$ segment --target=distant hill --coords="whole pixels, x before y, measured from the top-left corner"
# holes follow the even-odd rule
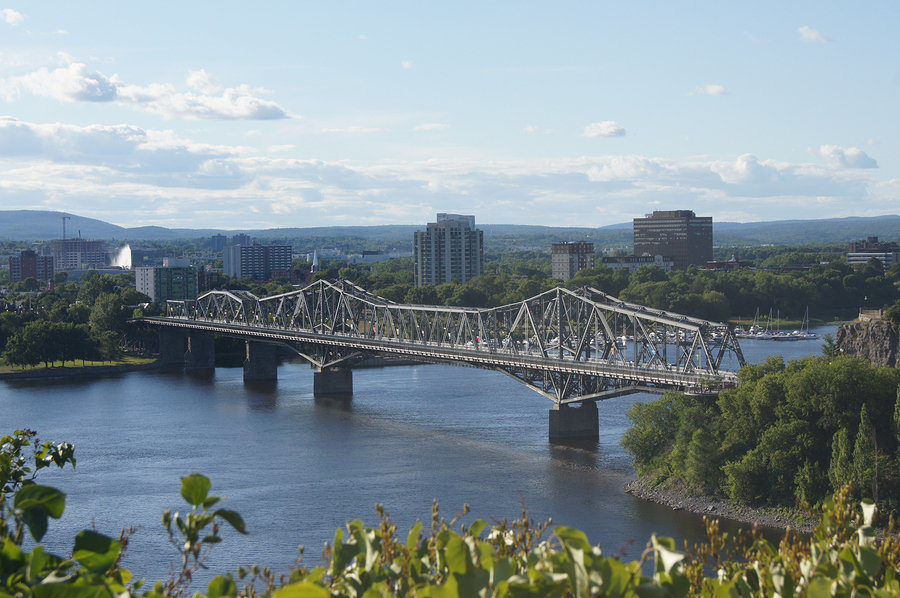
[[[864,238],[868,236],[877,236],[886,240],[900,241],[900,215],[886,215],[873,217],[858,217],[812,220],[788,220],[744,223],[714,222],[714,234],[720,244],[730,238],[734,240],[755,243],[790,244],[836,242],[842,242]]]
[[[76,236],[79,232],[85,238],[127,241],[180,239],[206,237],[216,234],[232,235],[242,232],[261,239],[353,238],[376,242],[406,241],[411,239],[413,231],[422,227],[415,225],[337,226],[251,230],[191,229],[184,228],[172,229],[155,226],[126,228],[100,220],[62,212],[31,210],[0,210],[0,239],[20,241],[58,239],[62,233],[62,215],[71,217],[66,223],[67,237]],[[842,242],[874,235],[889,240],[900,240],[900,215],[810,220],[792,220],[746,223],[714,222],[714,232],[717,244],[736,244]],[[481,224],[486,236],[498,245],[544,246],[555,240],[590,240],[601,243],[631,243],[631,223],[621,223],[598,228],[582,227],[555,227],[535,225]]]

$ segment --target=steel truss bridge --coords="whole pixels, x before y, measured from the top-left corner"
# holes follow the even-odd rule
[[[211,291],[192,301],[167,301],[165,316],[143,318],[147,324],[216,333],[255,341],[288,345],[320,371],[349,366],[366,355],[394,356],[424,361],[469,366],[500,371],[554,401],[557,407],[572,403],[583,403],[635,392],[678,390],[693,393],[712,393],[737,385],[736,370],[745,362],[731,326],[624,302],[588,286],[574,290],[557,288],[517,303],[491,308],[452,307],[399,304],[373,294],[349,282],[320,280],[302,289],[261,299],[246,291]]]

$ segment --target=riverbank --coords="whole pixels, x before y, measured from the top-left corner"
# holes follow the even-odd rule
[[[39,379],[96,377],[126,372],[152,370],[160,368],[161,364],[158,360],[142,358],[130,358],[122,362],[111,364],[106,364],[94,362],[83,366],[46,368],[40,367],[18,370],[8,369],[0,370],[0,380],[35,380]]]
[[[789,527],[793,530],[807,533],[811,532],[816,523],[813,519],[804,514],[791,510],[768,507],[751,507],[737,504],[725,499],[694,494],[689,488],[682,484],[669,481],[656,485],[645,480],[637,479],[625,485],[625,492],[638,498],[666,506],[676,511],[682,510],[721,519],[725,519],[762,527],[782,530]]]

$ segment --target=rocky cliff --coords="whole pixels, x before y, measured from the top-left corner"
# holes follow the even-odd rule
[[[843,325],[838,329],[836,336],[836,347],[841,353],[858,355],[878,365],[886,365],[891,367],[900,368],[900,332],[897,325],[883,320],[861,321],[857,320]]]

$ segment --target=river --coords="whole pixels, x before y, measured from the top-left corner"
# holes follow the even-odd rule
[[[92,525],[109,535],[128,525],[139,525],[124,565],[148,580],[164,579],[175,556],[159,521],[164,508],[183,509],[178,478],[196,470],[212,478],[213,493],[228,497],[222,506],[238,510],[247,522],[248,537],[225,530],[225,542],[214,549],[209,567],[222,573],[241,564],[260,563],[282,572],[295,560],[297,545],[306,545],[306,562],[317,563],[324,542],[350,518],[376,523],[374,504],[381,501],[399,527],[402,538],[418,517],[428,522],[433,498],[448,518],[468,502],[473,512],[466,519],[516,517],[523,501],[535,519],[579,527],[609,552],[636,558],[652,532],[689,540],[698,539],[702,531],[700,516],[671,510],[624,494],[623,485],[635,476],[628,456],[618,443],[628,424],[626,411],[634,402],[654,399],[649,394],[621,397],[599,402],[600,436],[598,444],[580,448],[549,445],[547,438],[549,401],[500,373],[468,368],[430,365],[355,370],[353,399],[351,403],[316,402],[312,395],[312,371],[301,362],[280,365],[277,386],[244,386],[241,368],[217,368],[211,380],[164,372],[137,372],[97,379],[0,383],[0,433],[27,426],[38,431],[42,439],[75,443],[78,468],[44,474],[40,479],[67,492],[67,509],[61,521],[52,521],[44,544],[57,553],[69,554],[74,533]],[[747,362],[758,362],[777,352],[791,358],[820,353],[821,337],[836,330],[831,326],[817,329],[820,340],[783,342],[741,340]]]

